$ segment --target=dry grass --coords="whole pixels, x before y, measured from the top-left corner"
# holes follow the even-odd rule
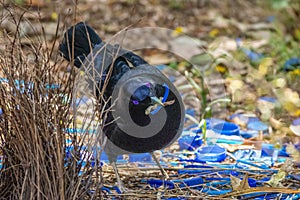
[[[1,42],[5,42],[7,48],[1,52],[0,63],[1,78],[7,78],[0,83],[0,107],[4,113],[0,116],[0,153],[3,157],[2,163],[3,167],[0,172],[0,199],[91,199],[100,197],[101,177],[100,161],[96,159],[94,168],[88,160],[93,152],[80,150],[84,139],[92,140],[93,138],[78,139],[78,133],[67,133],[66,129],[71,126],[75,127],[75,115],[70,116],[73,101],[65,101],[73,98],[75,70],[64,73],[58,70],[63,64],[62,60],[55,49],[56,40],[51,46],[46,40],[45,34],[40,35],[37,40],[24,47],[22,42],[20,24],[26,11],[20,15],[13,12],[13,7],[6,7],[9,14],[6,18],[15,25],[16,31],[12,33],[4,32]],[[65,149],[69,149],[66,141],[67,137],[71,142],[72,150],[68,150],[68,157]],[[50,84],[59,84],[60,88],[48,89]],[[94,192],[90,193],[93,188]]]

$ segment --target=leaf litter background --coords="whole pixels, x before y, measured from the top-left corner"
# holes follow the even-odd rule
[[[300,125],[300,101],[299,97],[300,87],[300,51],[299,47],[300,35],[300,3],[295,0],[251,1],[182,1],[178,0],[158,1],[137,1],[133,0],[113,1],[78,1],[76,7],[74,1],[53,1],[41,0],[31,1],[16,1],[16,12],[27,9],[24,20],[20,23],[22,45],[38,42],[38,34],[45,32],[49,47],[55,41],[57,47],[59,40],[55,40],[57,23],[59,19],[59,36],[75,22],[85,21],[96,29],[101,38],[106,41],[125,28],[162,27],[171,31],[137,32],[122,42],[122,46],[131,49],[148,46],[154,48],[136,51],[150,63],[158,66],[178,86],[186,105],[187,114],[185,135],[192,140],[182,146],[178,142],[162,152],[157,152],[161,157],[162,164],[168,169],[171,180],[162,183],[159,172],[145,154],[140,158],[125,156],[119,160],[122,178],[126,185],[133,192],[126,194],[118,194],[118,189],[114,188],[116,180],[108,163],[103,163],[104,191],[108,197],[122,195],[140,198],[191,198],[195,197],[212,198],[217,196],[218,199],[231,197],[267,199],[299,199]],[[254,129],[254,137],[246,138],[238,136],[237,143],[227,142],[233,138],[225,136],[223,142],[217,144],[227,150],[227,156],[224,161],[203,163],[197,161],[197,150],[201,143],[190,143],[194,139],[203,135],[198,125],[201,119],[211,117],[236,123],[245,132],[251,130],[250,119],[257,119]],[[1,10],[2,19],[0,25],[2,35],[7,32],[14,33],[16,28],[7,17],[7,12],[4,6]],[[78,127],[87,116],[86,110],[88,103],[79,104],[78,112],[84,116],[77,120]],[[69,69],[68,63],[65,63],[53,72],[57,74],[58,78],[62,78]],[[202,145],[208,144],[212,141],[208,129]],[[0,50],[5,51],[6,41],[1,39]],[[222,102],[212,105],[208,103],[218,99]],[[134,159],[147,160],[142,162],[127,162]],[[172,52],[181,52],[181,57],[173,54]],[[228,98],[231,102],[221,101]],[[206,84],[201,85],[204,79]],[[41,23],[37,19],[38,15]]]

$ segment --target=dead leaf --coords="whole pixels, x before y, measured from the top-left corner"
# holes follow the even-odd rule
[[[242,180],[240,180],[240,178],[233,176],[230,174],[231,185],[233,189],[234,190],[239,191],[247,189],[251,188],[250,187],[248,181],[248,175],[247,172]]]

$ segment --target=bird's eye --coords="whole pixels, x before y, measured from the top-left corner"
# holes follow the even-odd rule
[[[139,103],[140,102],[136,100],[132,100],[132,102],[134,105],[138,105]]]

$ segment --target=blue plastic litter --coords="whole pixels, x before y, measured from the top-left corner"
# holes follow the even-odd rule
[[[19,89],[21,93],[24,93],[26,88],[27,92],[31,92],[34,87],[34,82],[26,82],[23,80],[14,80],[15,86],[18,91]],[[52,89],[56,89],[60,88],[60,85],[58,84],[51,84],[47,83],[46,82],[45,87],[48,90]],[[0,83],[4,82],[7,83],[10,81],[6,78],[0,78]]]
[[[220,162],[224,160],[225,160],[226,156],[226,149],[221,147],[217,145],[209,145],[211,146],[206,146],[199,148],[196,152],[196,160],[200,162]]]
[[[266,165],[262,163],[260,164],[256,164],[253,162],[246,160],[245,160],[239,159],[241,160],[236,160],[236,162],[240,162],[244,164],[246,164],[250,166],[256,167],[260,169],[269,169],[269,166]]]
[[[240,129],[239,126],[233,123],[227,122],[223,122],[225,123],[220,123],[212,126],[212,130],[223,135],[237,135],[241,134],[239,132]]]
[[[130,154],[129,157],[129,162],[151,162],[152,160],[152,158],[150,154],[148,153],[141,153],[139,154]]]
[[[81,129],[67,128],[65,131],[68,133],[91,133],[89,134],[94,133],[98,132],[96,131],[98,130],[92,129],[88,129],[90,130],[85,129]]]
[[[85,96],[84,96],[80,98],[76,98],[76,106],[79,106],[81,104],[87,104],[90,99],[91,98],[89,98]]]
[[[291,71],[295,69],[300,67],[300,58],[296,57],[292,57],[294,58],[291,58],[285,62],[284,67],[284,71]]]
[[[105,191],[110,194],[112,193],[110,189],[106,187],[103,186],[101,189],[103,191]]]
[[[242,47],[241,44],[242,39],[240,38],[236,38],[236,42],[238,49],[239,49],[251,60],[249,61],[256,62],[257,62],[264,57],[263,54],[255,52],[249,49]]]
[[[266,18],[266,20],[269,24],[270,23],[274,22],[276,19],[277,18],[273,15],[269,16]]]
[[[185,185],[189,186],[193,186],[203,184],[204,182],[202,177],[194,177],[192,178],[188,178],[183,180],[183,183],[178,186],[180,187],[184,187]]]
[[[275,150],[274,145],[275,144],[271,144],[263,143],[262,146],[262,156],[267,156],[272,157],[274,153]],[[284,146],[283,148],[278,151],[278,156],[283,157],[289,157],[289,155],[286,151],[286,147]]]
[[[240,130],[240,134],[243,138],[247,139],[257,137],[259,133],[257,132],[259,131],[253,130]]]
[[[300,174],[292,174],[291,177],[299,181],[300,181]]]
[[[247,150],[237,150],[234,154],[235,158],[238,159],[255,160],[253,159],[261,158],[261,150],[245,149]]]
[[[118,194],[122,194],[121,190],[116,186],[113,186],[113,188]]]
[[[276,98],[272,97],[265,96],[261,97],[258,99],[260,100],[266,101],[272,103],[277,103],[278,102]]]
[[[220,195],[222,195],[228,193],[232,191],[231,189],[219,190],[213,190],[209,188],[205,188],[207,189],[202,190],[203,192],[209,195],[215,196]]]
[[[202,141],[203,137],[202,134],[198,134],[190,131],[184,131],[182,135],[178,140],[178,143],[180,147],[180,151],[181,150],[187,149],[186,150],[192,151],[201,146],[202,145]]]
[[[266,124],[260,121],[253,121],[255,122],[250,122],[247,127],[247,128],[252,130],[261,131],[266,134],[267,132],[268,134],[268,130],[269,126]]]
[[[186,109],[185,113],[192,116],[195,116],[195,109]]]
[[[3,113],[2,109],[0,107],[0,115],[4,114]]]
[[[174,189],[174,183],[171,181],[167,181],[156,179],[152,179],[145,181],[152,187],[158,188],[162,186],[162,185],[168,188],[169,189]],[[144,180],[141,181],[144,182]]]
[[[168,66],[161,64],[163,65],[159,65],[155,66],[156,68],[162,71],[163,70],[168,67]]]
[[[300,118],[296,118],[298,119],[293,120],[292,125],[296,126],[300,125]]]

